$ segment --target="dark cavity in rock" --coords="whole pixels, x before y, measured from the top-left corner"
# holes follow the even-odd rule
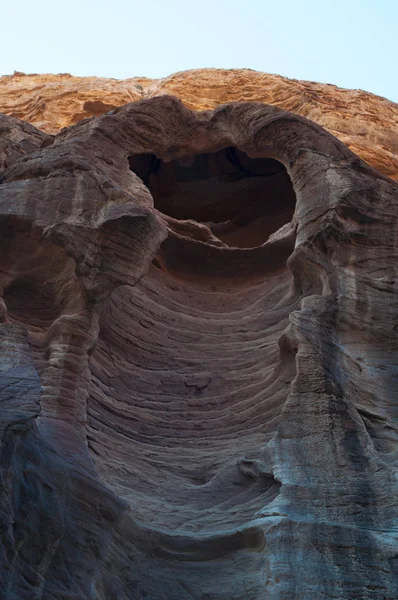
[[[216,152],[192,155],[166,162],[149,153],[129,156],[130,169],[140,178],[150,191],[154,199],[155,207],[164,214],[180,220],[194,220],[207,225],[218,239],[229,246],[246,248],[258,246],[266,242],[270,235],[292,220],[295,208],[296,198],[292,183],[284,166],[278,161],[271,158],[251,158],[245,153],[234,147],[228,147]]]

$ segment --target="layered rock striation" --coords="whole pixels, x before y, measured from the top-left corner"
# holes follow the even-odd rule
[[[397,415],[397,183],[363,161],[335,137],[310,120],[260,102],[226,104],[212,110],[192,111],[174,96],[154,96],[83,121],[53,136],[9,116],[2,116],[0,205],[1,225],[1,385],[0,594],[1,598],[138,600],[393,599],[397,597],[398,544]]]

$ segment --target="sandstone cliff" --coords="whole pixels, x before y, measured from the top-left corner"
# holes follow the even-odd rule
[[[160,80],[152,80],[141,77],[132,78],[124,81],[92,77],[74,77],[68,74],[52,75],[27,75],[20,73],[0,78],[0,112],[27,121],[45,132],[54,133],[87,117],[96,116],[127,103],[168,93],[182,100],[186,106],[193,110],[215,109],[220,104],[234,101],[245,102],[260,102],[273,105],[308,118],[325,128],[342,141],[354,152],[381,172],[398,180],[398,105],[383,98],[360,90],[345,90],[335,86],[289,79],[246,69],[227,70],[215,69],[200,69],[175,74]]]
[[[214,100],[200,98],[187,74],[183,102],[163,93],[181,85],[179,74],[160,83],[140,83],[151,97],[85,120],[53,136],[9,115],[0,118],[0,335],[2,351],[0,367],[0,528],[0,597],[5,599],[82,600],[247,600],[396,599],[398,562],[398,426],[397,399],[398,185],[362,160],[317,123],[263,102],[241,102],[199,112],[186,107],[193,95],[198,109],[226,99],[219,89]],[[66,113],[61,94],[54,94],[54,108],[43,83],[43,108],[34,108],[33,95],[26,94],[25,117],[51,130],[59,107],[57,126],[79,117],[86,102],[101,102],[107,109],[117,101],[93,91],[88,82],[72,111]],[[373,97],[361,107],[385,106],[394,119],[394,105]],[[366,124],[366,143],[380,126],[381,115]],[[28,85],[29,79],[16,76],[5,85]],[[354,98],[362,94],[331,89],[331,93]],[[234,71],[230,76],[266,77]],[[114,94],[115,81],[101,86]],[[393,140],[391,126],[382,135]]]

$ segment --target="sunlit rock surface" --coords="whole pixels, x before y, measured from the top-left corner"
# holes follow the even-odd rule
[[[1,398],[0,597],[5,599],[84,600],[244,600],[397,599],[398,556],[397,259],[397,184],[361,160],[331,134],[309,120],[262,103],[229,104],[211,111],[191,112],[179,99],[163,96],[130,104],[67,129],[53,137],[11,117],[1,116],[0,159],[1,268],[0,273]]]
[[[347,90],[331,85],[289,79],[276,75],[258,72],[248,69],[197,69],[174,74],[163,79],[156,80],[140,77],[123,80],[89,77],[74,77],[68,74],[26,75],[22,73],[0,77],[0,112],[28,121],[36,127],[50,133],[57,133],[61,128],[75,124],[85,118],[99,115],[126,103],[166,94],[174,95],[182,100],[187,107],[193,110],[214,109],[221,104],[234,101],[245,102],[260,102],[273,105],[308,118],[325,128],[342,141],[354,152],[385,175],[398,180],[398,105],[384,98],[359,90]]]

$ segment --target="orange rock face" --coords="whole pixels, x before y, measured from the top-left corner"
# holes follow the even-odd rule
[[[220,104],[234,101],[243,102],[254,101],[273,105],[303,116],[319,124],[341,140],[354,152],[385,175],[398,180],[398,105],[384,98],[359,90],[348,90],[329,85],[288,79],[283,77],[244,69],[227,70],[217,69],[201,69],[177,73],[163,79],[155,80],[139,77],[123,80],[88,77],[74,77],[68,74],[50,75],[27,75],[18,73],[0,78],[0,112],[27,121],[45,132],[55,133],[88,117],[97,116],[127,103],[165,94],[173,95],[182,100],[190,109],[197,110],[215,109]]]

